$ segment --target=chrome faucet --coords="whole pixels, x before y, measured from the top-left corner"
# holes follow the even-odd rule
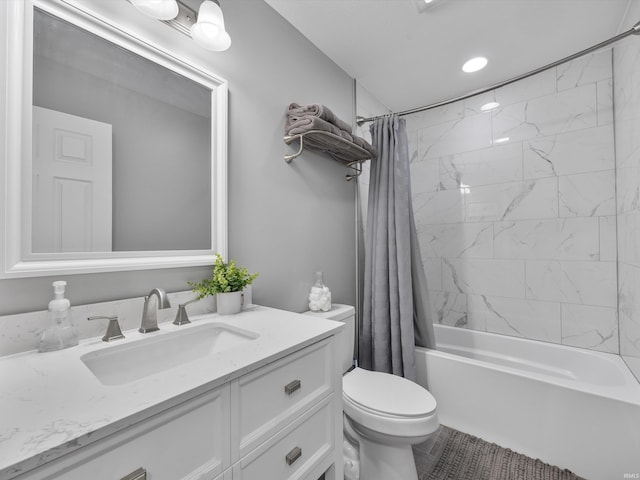
[[[157,309],[165,309],[171,306],[166,293],[162,288],[154,288],[145,299],[142,316],[141,326],[138,331],[142,333],[147,333],[159,330],[157,319]],[[154,294],[157,298],[157,308],[155,304],[150,306],[150,301]]]

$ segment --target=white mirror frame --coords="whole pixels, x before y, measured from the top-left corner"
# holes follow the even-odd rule
[[[214,264],[216,252],[227,258],[227,143],[228,87],[226,81],[212,73],[188,64],[127,28],[115,24],[73,0],[4,0],[0,2],[1,31],[6,49],[0,52],[0,62],[4,63],[5,72],[4,81],[0,79],[0,108],[4,107],[4,127],[0,141],[0,198],[0,224],[4,228],[0,236],[0,278],[11,278],[196,266]],[[211,139],[212,145],[211,250],[116,252],[102,252],[38,254],[31,253],[31,213],[26,211],[31,204],[31,189],[24,187],[23,178],[31,178],[31,162],[22,159],[31,159],[32,141],[32,96],[33,16],[34,6],[193,80],[212,89],[212,118]],[[129,3],[123,1],[119,9],[132,7]],[[158,21],[158,28],[169,28]]]

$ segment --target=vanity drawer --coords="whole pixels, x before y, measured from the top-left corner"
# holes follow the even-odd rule
[[[233,466],[233,480],[262,480],[266,478],[279,480],[302,479],[328,455],[333,449],[334,406],[329,397],[309,410],[295,421],[282,430],[269,442],[259,447]]]
[[[229,387],[225,386],[178,405],[165,412],[133,425],[122,432],[116,433],[48,464],[18,479],[26,480],[112,480],[145,478],[149,480],[215,480],[228,478],[223,475],[224,469],[230,466],[229,431]]]
[[[240,378],[232,383],[231,399],[234,406],[232,424],[232,461],[236,461],[277,432],[311,406],[330,393],[333,388],[333,373],[334,367],[333,344],[328,339],[317,343]]]

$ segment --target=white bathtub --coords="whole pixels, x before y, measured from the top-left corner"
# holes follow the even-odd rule
[[[588,480],[610,480],[640,477],[640,386],[619,356],[559,345],[451,327],[435,325],[438,351],[416,347],[415,352],[419,383],[429,389],[436,399],[441,423],[554,465],[569,469]]]

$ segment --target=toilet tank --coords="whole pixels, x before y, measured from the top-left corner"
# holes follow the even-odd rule
[[[331,310],[324,312],[316,312],[308,311],[303,314],[307,315],[345,323],[345,328],[341,330],[337,337],[336,345],[339,350],[340,359],[342,363],[342,369],[343,373],[348,371],[353,366],[354,353],[355,331],[355,309],[353,306],[337,304],[333,304]]]

